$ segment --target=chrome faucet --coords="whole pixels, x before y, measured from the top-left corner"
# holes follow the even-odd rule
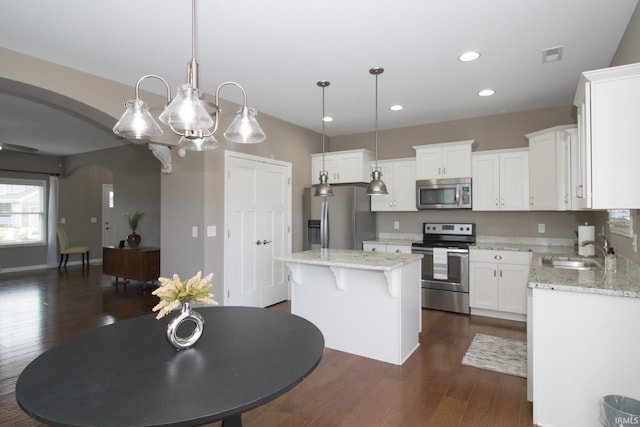
[[[600,235],[603,239],[603,243],[601,246],[599,242],[592,240],[583,241],[581,244],[582,247],[592,244],[601,251],[603,259],[603,263],[606,272],[608,270],[607,265],[607,258],[609,251],[609,244],[608,240],[604,236]]]
[[[587,240],[582,242],[581,245],[583,247],[588,246],[586,245],[592,244],[598,249],[602,252],[604,259],[606,257],[608,250],[608,243],[607,239],[604,239],[604,243],[605,244],[601,245],[597,241],[593,240]]]

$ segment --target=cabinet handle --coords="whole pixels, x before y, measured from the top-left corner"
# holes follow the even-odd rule
[[[446,175],[446,167],[443,167],[443,171],[442,174],[445,175]]]
[[[583,190],[584,186],[582,185],[578,185],[576,188],[576,197],[581,199],[584,198]]]
[[[500,277],[502,277],[502,270],[500,270],[499,278]]]
[[[263,243],[265,245],[272,242],[272,240],[263,240],[262,244]]]
[[[504,205],[504,198],[502,198],[501,201],[501,205]]]
[[[396,252],[397,253],[401,253],[401,250],[400,249],[396,249],[395,253]]]
[[[375,252],[376,250],[375,246],[374,248],[371,249],[372,252]]]
[[[499,199],[497,198],[496,197],[495,202],[496,206],[499,206]]]
[[[392,201],[389,201],[388,203],[390,208],[391,207],[393,206]]]
[[[394,200],[393,202],[393,206],[396,207],[397,205],[397,201]]]
[[[258,240],[256,241],[256,245],[261,245],[262,243],[262,241]]]
[[[499,260],[503,259],[502,258],[502,256],[500,255],[496,255],[495,254],[494,259]]]
[[[494,268],[493,274],[495,278],[496,276],[496,270]]]
[[[534,203],[534,198],[532,197],[530,197],[530,205],[533,205]]]
[[[442,174],[441,169],[439,166],[438,171],[438,175],[441,175]]]

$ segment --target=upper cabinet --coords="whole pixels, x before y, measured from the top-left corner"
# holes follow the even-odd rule
[[[365,149],[357,149],[344,151],[328,152],[324,154],[324,170],[323,167],[323,154],[321,153],[311,155],[312,167],[312,173],[311,180],[312,184],[318,183],[320,171],[325,170],[328,172],[329,184],[354,183],[369,182],[371,173],[370,162],[375,159],[375,155],[372,151]]]
[[[529,210],[571,210],[570,170],[570,144],[571,132],[575,131],[575,125],[565,125],[539,131],[525,135],[529,141]]]
[[[471,147],[474,141],[468,140],[448,143],[423,145],[413,147],[416,151],[416,180],[447,178],[467,178],[471,176]]]
[[[506,210],[529,210],[529,171],[528,149],[520,149],[498,150],[473,153],[472,160],[473,166],[472,189],[473,211]]]
[[[575,145],[576,182],[571,184],[575,186],[576,199],[580,204],[575,208],[612,209],[640,209],[640,192],[627,190],[630,185],[640,182],[640,168],[637,163],[640,156],[640,128],[638,121],[640,113],[640,63],[639,63],[581,73],[574,103],[577,107],[578,125],[578,139]]]
[[[371,211],[416,211],[416,160],[412,158],[407,159],[401,159],[378,161],[378,166],[381,170],[382,174],[382,180],[387,185],[388,195],[376,195],[371,197]],[[375,162],[371,162],[371,167],[375,167]]]

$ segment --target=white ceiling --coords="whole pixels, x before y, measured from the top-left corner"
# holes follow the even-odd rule
[[[321,131],[321,89],[316,86],[317,80],[330,80],[331,86],[326,89],[326,112],[336,120],[326,125],[327,135],[334,136],[373,130],[375,79],[367,70],[376,65],[386,69],[379,79],[379,129],[384,129],[571,104],[581,71],[608,67],[638,0],[539,0],[533,1],[479,0],[326,0],[319,2],[292,0],[197,1],[197,57],[200,64],[200,88],[212,94],[221,82],[234,79],[248,91],[248,103],[259,111],[315,131]],[[133,86],[139,77],[150,72],[163,76],[174,87],[186,81],[186,66],[191,56],[191,2],[187,0],[120,0],[98,1],[68,0],[0,0],[0,46]],[[5,95],[0,96],[0,142],[31,146],[44,143],[49,150],[79,140],[85,152],[92,133],[89,124],[56,112],[49,108]],[[542,64],[542,49],[563,46],[562,61]],[[481,59],[470,64],[457,61],[458,54],[471,49],[481,52]],[[41,117],[56,113],[54,120],[63,126],[34,126],[33,117]],[[94,148],[121,143],[102,129]],[[226,86],[220,96],[233,102],[241,102],[240,91]],[[478,98],[477,91],[489,87],[496,90],[494,97]],[[389,112],[388,107],[396,102],[406,106],[402,112]],[[75,151],[72,146],[57,155]],[[156,84],[143,89],[157,90]]]

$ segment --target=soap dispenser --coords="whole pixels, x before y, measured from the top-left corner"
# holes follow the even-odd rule
[[[613,247],[609,247],[608,249],[607,247],[607,253],[604,261],[605,263],[605,272],[616,273],[617,271],[617,259]]]

